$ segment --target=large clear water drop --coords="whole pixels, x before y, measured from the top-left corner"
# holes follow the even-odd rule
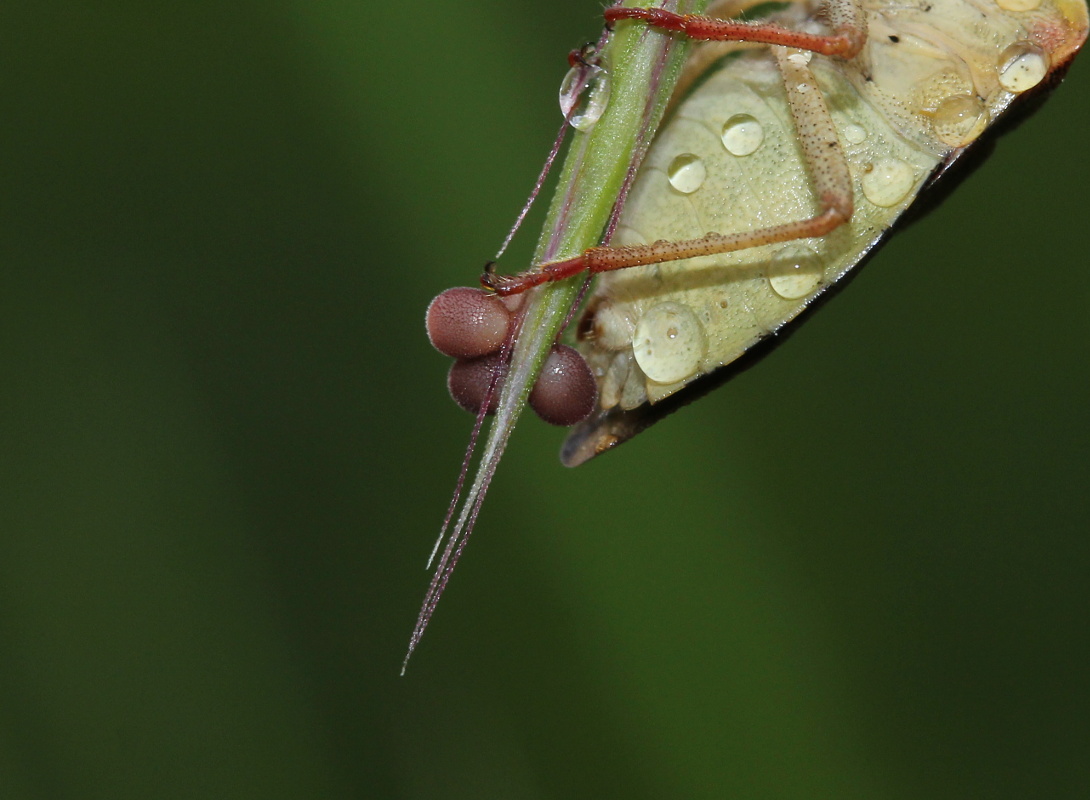
[[[703,161],[700,157],[689,153],[685,153],[675,157],[667,169],[667,175],[669,182],[674,189],[683,194],[691,194],[699,189],[703,184],[707,176],[707,171]]]
[[[700,321],[690,308],[679,303],[669,301],[655,304],[642,317],[637,325],[632,344],[636,361],[643,372],[650,380],[664,384],[676,383],[696,375],[703,361],[707,347],[705,331]]]
[[[1016,43],[1005,49],[998,59],[997,65],[999,82],[1004,88],[1013,93],[1020,93],[1032,88],[1040,83],[1048,73],[1050,66],[1049,56],[1042,48],[1028,41]]]
[[[727,151],[736,156],[742,157],[754,153],[760,146],[764,137],[764,129],[760,122],[752,116],[747,114],[736,114],[726,121],[723,127],[721,136],[722,142]]]
[[[569,70],[562,82],[559,92],[559,100],[562,113],[566,118],[570,115],[570,123],[576,130],[587,131],[592,128],[601,117],[609,103],[611,91],[611,81],[607,70],[601,66],[577,64]]]

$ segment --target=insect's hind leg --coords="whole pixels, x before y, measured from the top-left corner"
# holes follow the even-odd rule
[[[740,21],[706,16],[676,13],[657,8],[610,7],[603,13],[608,24],[622,20],[639,20],[649,25],[666,30],[680,32],[695,40],[749,42],[786,46],[825,55],[851,58],[859,52],[866,40],[867,34],[866,16],[860,0],[824,0],[821,6],[821,13],[827,21],[830,30],[829,34],[815,34],[793,30],[773,23]],[[730,2],[716,5],[731,6]]]
[[[831,117],[820,90],[808,65],[810,54],[794,49],[775,45],[772,49],[782,76],[802,155],[811,179],[820,210],[812,217],[752,231],[728,234],[710,233],[698,239],[658,242],[642,245],[590,248],[574,258],[544,264],[530,271],[508,276],[485,272],[481,284],[501,295],[511,295],[548,282],[568,278],[583,272],[597,273],[688,258],[733,252],[758,246],[826,235],[849,220],[854,210],[850,172]]]

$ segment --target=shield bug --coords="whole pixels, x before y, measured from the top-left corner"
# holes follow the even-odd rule
[[[594,378],[595,410],[576,426],[563,447],[562,461],[573,466],[616,446],[744,363],[869,257],[908,210],[1019,108],[1028,109],[1058,83],[1087,37],[1088,17],[1085,0],[825,0],[786,4],[750,22],[732,19],[754,3],[717,2],[702,16],[660,8],[611,7],[604,14],[612,26],[645,26],[703,42],[689,57],[665,123],[658,132],[627,196],[611,241],[566,258],[547,258],[526,272],[506,276],[487,271],[483,285],[506,299],[529,289],[584,274],[598,275],[576,327],[577,346]],[[503,378],[497,370],[484,370],[491,389]],[[572,395],[590,391],[576,379]]]
[[[837,0],[818,6],[800,2],[751,24],[644,9],[616,8],[606,11],[608,20],[638,20],[718,43],[691,59],[689,80],[701,82],[680,101],[650,150],[611,245],[510,277],[485,277],[501,295],[582,271],[601,274],[577,330],[580,346],[599,382],[600,410],[571,434],[562,453],[563,462],[573,466],[624,441],[687,398],[686,392],[781,330],[866,258],[919,196],[960,161],[1001,118],[1056,85],[1087,36],[1087,9],[1083,0],[931,0],[863,3]]]

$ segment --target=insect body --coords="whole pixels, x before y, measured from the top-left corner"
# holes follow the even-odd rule
[[[649,408],[707,374],[730,363],[788,323],[864,258],[923,189],[949,168],[1010,106],[1056,82],[1087,35],[1087,8],[1082,0],[898,0],[864,4],[866,39],[850,59],[776,47],[727,44],[716,54],[723,59],[678,105],[650,151],[628,201],[614,245],[649,245],[660,240],[693,240],[757,228],[768,230],[821,214],[820,177],[813,174],[829,165],[807,163],[808,154],[799,142],[799,93],[820,93],[835,131],[836,145],[849,174],[852,212],[847,220],[824,235],[763,243],[737,250],[602,273],[579,329],[580,346],[599,382],[601,411],[574,431],[562,452],[565,463],[575,465],[635,434],[654,417]],[[812,5],[798,4],[764,21],[790,30],[821,31]]]
[[[798,3],[753,25],[677,15],[655,9],[609,9],[610,19],[635,19],[704,38],[725,39],[709,57],[692,57],[691,78],[699,81],[659,133],[629,197],[613,246],[507,278],[486,275],[485,282],[504,295],[585,270],[602,273],[579,329],[580,346],[598,380],[601,410],[572,434],[561,457],[573,466],[635,434],[656,415],[647,408],[732,361],[794,319],[815,299],[857,265],[926,186],[942,174],[1018,101],[1051,88],[1088,35],[1085,0],[829,0],[822,4]],[[737,12],[738,4],[720,3],[720,11]]]
[[[1027,98],[1041,95],[1060,79],[1088,35],[1086,0],[828,0],[794,3],[751,24],[681,15],[659,9],[611,7],[605,17],[614,24],[647,25],[710,41],[689,58],[683,85],[632,186],[612,243],[511,276],[486,273],[482,281],[514,309],[510,295],[583,272],[600,274],[575,333],[585,365],[567,348],[553,348],[557,368],[543,416],[567,422],[595,408],[569,435],[561,460],[576,465],[629,438],[704,384],[703,378],[730,365],[795,319],[866,257],[925,188],[949,169],[1000,117]],[[458,357],[463,344],[493,360],[461,369],[457,394],[464,405],[479,407],[502,380],[503,357],[521,310],[501,330],[445,336],[448,315],[505,319],[498,297],[445,299],[428,315],[433,341],[454,340],[448,354]],[[464,508],[425,600],[409,650],[416,646],[469,532],[488,478],[475,482],[468,512]],[[720,2],[712,14],[729,18],[753,3]],[[488,461],[493,470],[502,441]],[[560,403],[566,386],[574,400]]]

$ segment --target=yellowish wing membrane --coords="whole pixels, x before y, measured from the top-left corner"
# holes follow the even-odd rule
[[[850,221],[828,235],[601,274],[578,329],[579,345],[599,384],[600,411],[573,431],[562,456],[569,465],[579,464],[639,431],[653,414],[648,410],[697,380],[732,363],[797,317],[827,288],[843,278],[876,245],[929,181],[977,140],[1020,97],[1046,88],[1058,79],[1087,36],[1087,8],[1083,0],[919,0],[915,2],[878,2],[866,4],[868,37],[862,52],[848,60],[799,52],[789,57],[805,59],[827,104],[852,176],[854,211]],[[613,244],[645,244],[768,227],[808,218],[820,210],[800,149],[781,75],[768,48],[747,47],[727,55],[698,78],[656,138],[630,194]],[[800,3],[775,16],[781,24],[805,30],[815,27],[815,7]]]

